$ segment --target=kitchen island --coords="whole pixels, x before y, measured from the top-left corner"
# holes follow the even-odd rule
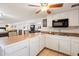
[[[40,36],[40,33],[29,33],[25,35],[17,35],[18,36],[2,37],[0,38],[0,55],[3,55],[3,56],[10,56],[11,55],[11,56],[25,56],[26,55],[26,56],[29,56],[32,51],[30,50],[30,45],[32,47],[31,45],[33,45],[32,43],[29,43],[32,42],[34,39],[38,41],[37,43],[39,42],[39,36]],[[37,53],[34,52],[36,56],[38,54],[38,52]],[[36,44],[36,42],[33,43]],[[39,46],[37,46],[38,48]],[[33,40],[32,39],[33,39]],[[32,41],[31,40],[32,40]],[[30,51],[29,50],[30,50]],[[31,51],[31,52],[30,51]]]

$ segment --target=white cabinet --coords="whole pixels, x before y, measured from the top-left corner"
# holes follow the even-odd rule
[[[54,18],[51,20],[56,20],[60,18],[59,14],[54,14],[52,18]]]
[[[4,50],[0,45],[0,56],[3,56],[4,54]]]
[[[59,19],[69,18],[68,17],[68,13],[67,12],[63,12],[59,14]]]
[[[48,15],[47,18],[47,27],[51,27],[52,25],[52,17],[53,19],[52,15]]]
[[[5,53],[5,56],[29,56],[28,52],[29,54],[29,52],[27,48],[26,47],[21,49],[20,49],[11,53]]]
[[[58,50],[58,41],[57,36],[49,35],[48,36],[46,40],[46,47],[51,49],[59,51]]]
[[[71,55],[76,56],[79,54],[79,38],[72,38],[71,43]],[[74,39],[74,40],[73,41],[73,39]]]
[[[45,39],[44,35],[40,33],[40,35],[39,35],[34,38],[30,39],[30,56],[36,56],[45,46]]]
[[[46,40],[46,47],[54,50],[59,51],[63,53],[71,55],[70,54],[70,39],[68,37],[64,36],[52,35],[48,35],[47,39]]]
[[[70,54],[70,39],[67,37],[64,36],[60,38],[59,41],[59,51],[63,53],[71,55]]]
[[[52,20],[56,20],[61,19],[68,18],[68,13],[66,12],[62,12],[57,14],[52,15]]]
[[[72,10],[68,12],[69,24],[69,26],[79,26],[79,10]]]
[[[4,52],[5,54],[3,55],[8,56],[29,56],[29,41],[22,41],[17,43],[16,43],[8,46],[4,48],[5,51]]]
[[[79,54],[79,42],[72,42],[71,45],[71,55],[75,55],[74,56]]]
[[[47,24],[48,22],[48,26],[52,26],[52,20],[55,20],[67,18],[69,19],[69,26],[79,26],[79,9],[75,9],[77,10],[71,10],[59,13],[47,16],[47,22],[48,20]]]
[[[47,19],[47,27],[52,27],[52,21],[49,17],[49,19]]]
[[[30,56],[36,56],[39,52],[39,48],[40,50],[39,45],[39,36],[35,37],[34,36],[31,40],[30,38]]]
[[[39,40],[40,43],[40,47],[39,45],[40,48],[40,52],[45,46],[45,37],[42,33],[42,35],[40,35],[39,39],[40,37],[40,42]]]

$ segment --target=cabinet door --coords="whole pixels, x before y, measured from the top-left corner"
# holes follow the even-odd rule
[[[62,19],[67,18],[67,13],[65,12],[61,13],[60,13],[56,15],[57,18],[55,19]],[[54,15],[54,17],[55,17],[55,16]]]
[[[79,42],[73,41],[71,41],[71,55],[76,56],[79,54]]]
[[[30,39],[30,56],[36,56],[39,52],[39,37],[35,37],[35,38]]]
[[[40,38],[40,52],[45,46],[45,39],[44,35],[42,35],[38,38]]]
[[[51,35],[47,37],[46,42],[46,47],[51,49],[59,51],[58,50],[58,39]]]
[[[65,54],[69,54],[70,56],[70,40],[64,37],[62,38],[60,38],[59,41],[59,51],[65,53]]]
[[[47,18],[47,27],[52,27],[52,23],[53,17],[52,15],[48,15]]]
[[[28,56],[29,54],[29,41],[23,41],[16,43],[5,47],[5,55],[8,56]]]
[[[69,11],[68,15],[69,21],[69,26],[79,26],[79,11],[77,10],[73,10]]]
[[[0,56],[4,56],[4,50],[1,46],[0,49]]]
[[[5,53],[5,56],[29,56],[29,49],[25,47],[25,48],[20,49],[10,53]]]

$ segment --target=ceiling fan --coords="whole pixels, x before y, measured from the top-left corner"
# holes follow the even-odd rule
[[[28,4],[28,6],[35,7],[39,7],[36,11],[35,13],[37,14],[42,11],[46,11],[48,13],[46,14],[51,14],[52,13],[50,9],[54,8],[58,8],[63,7],[63,3],[53,4],[44,3],[40,3],[40,5],[36,5]]]

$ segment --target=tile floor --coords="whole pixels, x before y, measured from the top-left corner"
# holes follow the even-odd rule
[[[66,55],[53,51],[49,49],[45,49],[37,56],[66,56]]]

